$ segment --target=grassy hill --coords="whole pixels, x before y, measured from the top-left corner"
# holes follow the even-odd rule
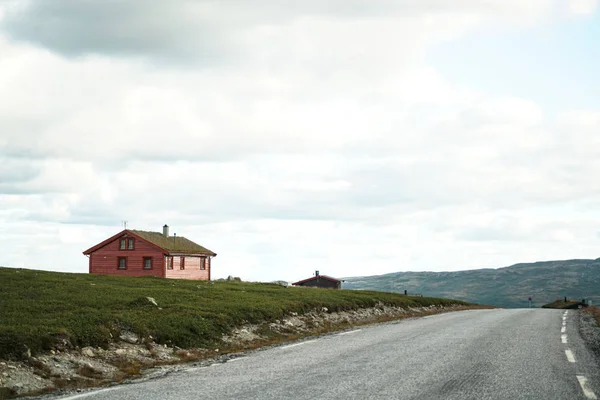
[[[419,293],[429,296],[460,299],[466,301],[506,307],[529,307],[528,298],[533,297],[533,306],[538,307],[565,297],[576,300],[591,299],[594,304],[600,304],[600,259],[592,260],[576,260],[554,261],[519,264],[504,268],[449,272],[399,272],[376,276],[357,277],[345,278],[344,289],[377,290],[395,292]]]
[[[441,305],[465,304],[459,301],[405,296],[392,293],[325,290],[305,288],[286,288],[276,284],[172,280],[155,278],[136,278],[50,272],[0,267],[0,358],[21,358],[28,347],[33,354],[67,342],[72,346],[105,346],[123,330],[131,331],[143,337],[152,336],[157,343],[184,347],[212,347],[221,345],[222,335],[243,324],[278,320],[293,312],[300,314],[325,307],[331,312],[375,306],[379,303],[393,306],[410,307]],[[152,297],[158,305],[151,304],[146,297]]]
[[[578,309],[581,305],[581,307],[585,307],[585,303],[581,302],[582,301],[570,300],[564,301],[563,299],[559,299],[553,302],[542,306],[542,308],[557,309]]]

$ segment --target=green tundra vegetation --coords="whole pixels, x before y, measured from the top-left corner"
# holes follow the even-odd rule
[[[387,292],[418,293],[427,296],[449,298],[510,308],[529,307],[528,297],[532,297],[532,306],[539,307],[565,297],[571,300],[592,300],[593,304],[600,304],[600,260],[575,259],[571,260],[538,262],[517,264],[509,267],[494,269],[484,269],[450,272],[400,272],[377,276],[345,278],[344,289],[382,290]]]
[[[316,289],[306,288],[287,288],[276,284],[221,281],[194,281],[163,279],[150,277],[138,278],[52,272],[0,267],[0,358],[21,358],[29,351],[33,354],[52,348],[65,339],[73,346],[105,346],[124,329],[145,337],[152,336],[157,343],[175,345],[183,348],[219,346],[221,338],[233,328],[246,324],[273,321],[293,312],[300,314],[325,307],[330,311],[350,310],[383,304],[406,307],[465,304],[460,301],[421,297],[415,297],[382,292]],[[147,297],[153,298],[158,306],[148,302]]]

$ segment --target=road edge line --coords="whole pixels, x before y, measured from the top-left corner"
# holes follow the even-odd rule
[[[565,352],[567,359],[569,362],[574,363],[576,362],[573,352],[569,349],[566,349]]]
[[[587,379],[585,376],[581,375],[576,375],[578,381],[583,391],[585,396],[589,399],[597,399],[597,398],[595,394],[592,390],[587,388]]]

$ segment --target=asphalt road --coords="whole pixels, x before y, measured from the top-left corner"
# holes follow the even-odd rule
[[[578,333],[576,311],[568,311],[533,309],[455,312],[395,323],[366,327],[348,332],[255,352],[228,362],[200,368],[194,368],[149,381],[65,397],[72,400],[81,398],[126,400],[141,399],[345,399],[446,399],[515,399],[571,400],[596,398],[600,393],[600,372],[594,358],[586,349]]]

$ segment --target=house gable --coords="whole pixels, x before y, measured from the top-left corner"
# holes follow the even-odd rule
[[[133,237],[137,240],[140,240],[155,248],[157,250],[161,251],[165,254],[169,253],[167,250],[158,246],[154,243],[147,240],[133,231],[125,229],[100,243],[94,246],[83,252],[84,255],[89,255],[94,252],[102,248],[126,235],[129,235]]]

